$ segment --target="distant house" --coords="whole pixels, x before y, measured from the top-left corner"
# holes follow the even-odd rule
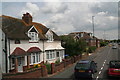
[[[94,46],[99,47],[100,46],[99,43],[99,38],[98,40],[95,36],[93,39],[92,33],[82,32],[75,32],[68,34],[71,36],[76,40],[82,39],[85,40],[88,46]]]
[[[58,60],[61,61],[64,59],[64,49],[61,45],[61,41],[56,33],[55,34],[52,30],[41,24],[40,23],[32,22],[33,19],[32,16],[28,13],[24,14],[23,13],[22,19],[13,18],[13,17],[2,15],[2,32],[4,33],[5,39],[3,39],[3,40],[5,44],[5,48],[3,52],[5,52],[6,55],[7,53],[6,59],[7,57],[5,64],[6,64],[6,68],[7,72],[3,71],[3,73],[12,72],[23,72],[25,67],[29,68],[35,64],[38,64],[42,62],[47,63],[53,63]]]

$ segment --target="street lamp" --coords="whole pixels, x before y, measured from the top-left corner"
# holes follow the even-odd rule
[[[92,20],[93,32],[93,39],[94,37],[94,17],[96,16],[92,16]]]

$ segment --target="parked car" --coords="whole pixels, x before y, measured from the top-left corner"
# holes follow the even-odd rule
[[[120,42],[117,44],[120,45]]]
[[[112,45],[112,49],[116,49],[118,48],[114,45],[113,47]]]
[[[76,79],[81,78],[87,78],[91,79],[94,78],[94,73],[98,72],[97,71],[97,63],[93,62],[95,61],[85,60],[81,60],[78,62],[77,63],[75,66],[74,71],[75,69],[74,75]]]
[[[120,77],[120,60],[111,60],[108,65],[109,65],[108,72],[108,77]]]

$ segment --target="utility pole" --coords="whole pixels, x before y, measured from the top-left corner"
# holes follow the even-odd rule
[[[92,20],[93,32],[93,39],[94,37],[94,17],[96,16],[92,16]]]
[[[106,34],[104,29],[104,40],[106,40]]]

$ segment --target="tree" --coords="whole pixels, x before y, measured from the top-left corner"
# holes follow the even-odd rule
[[[65,49],[65,53],[69,55],[70,56],[82,54],[82,51],[83,53],[86,49],[86,42],[85,41],[80,39],[76,41],[75,39],[74,41],[74,38],[70,36],[60,36],[62,41],[62,45]]]

